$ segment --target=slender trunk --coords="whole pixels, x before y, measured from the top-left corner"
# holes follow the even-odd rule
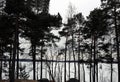
[[[17,49],[16,54],[17,52],[16,56],[17,54],[17,66],[16,70],[17,74],[16,78],[19,79],[19,44],[18,40],[19,42],[19,37],[17,35],[17,41],[18,39],[17,43],[18,41],[17,45]]]
[[[3,56],[2,58],[3,54],[2,45],[3,41],[1,40],[0,39],[1,44],[0,42],[0,52],[1,50],[0,55],[0,80],[2,80],[2,66],[3,60],[2,62]],[[1,3],[3,7],[4,2],[1,2]],[[3,14],[3,8],[1,14],[2,16]]]
[[[69,63],[68,67],[69,71],[69,80],[70,78],[70,61],[71,57],[70,50],[69,51]]]
[[[61,74],[60,78],[61,76],[60,80],[61,78],[61,82],[62,82],[62,74],[63,74],[62,71],[62,66],[61,68],[61,73],[59,74]]]
[[[91,81],[94,82],[94,63],[92,64],[92,73],[91,73],[92,80]],[[94,62],[94,61],[93,61]]]
[[[112,53],[112,47],[113,47],[112,45],[110,50],[111,50],[110,56],[111,54],[111,75],[110,77],[111,79],[110,78],[111,82],[113,81],[113,76],[112,78],[113,74],[113,64]]]
[[[75,60],[76,60],[74,52],[74,37],[72,32],[72,49],[74,61],[74,67],[75,73],[74,74],[74,78],[76,78],[76,65]]]
[[[38,77],[39,67],[39,62],[37,62],[37,79],[38,81]]]
[[[91,43],[90,56],[90,82],[92,82],[92,48],[93,40]]]
[[[58,63],[58,82],[63,82],[61,81],[60,80],[60,71],[61,73],[60,67],[60,63]],[[57,59],[60,60],[60,58]]]
[[[11,43],[10,48],[11,48],[10,52],[10,56],[9,60],[10,58],[9,63],[9,80],[11,77],[11,73],[12,72],[11,68],[12,70],[11,65],[12,57],[12,53],[13,49],[12,51],[13,48]]]
[[[67,50],[67,46],[68,36],[66,34],[66,38],[65,49],[65,57],[64,70],[64,82],[66,82],[66,62]]]
[[[96,65],[96,76],[97,82],[98,82],[98,62]]]
[[[79,82],[80,82],[80,32],[79,30],[78,42],[78,78]]]
[[[96,52],[96,59],[95,59],[96,61],[95,65],[96,63],[96,82],[98,82],[98,54]],[[97,44],[96,42],[95,44]]]
[[[97,81],[96,80],[95,74],[96,62],[96,40],[94,35],[94,44],[93,42],[94,46],[94,51],[93,49],[94,53],[94,60],[93,58],[94,63],[93,72],[94,70],[93,74],[94,72],[93,77],[93,82]]]
[[[36,44],[34,44],[33,47],[33,80],[36,80]],[[35,2],[36,6],[35,4],[37,13],[38,15],[38,0],[35,0]],[[38,79],[38,74],[37,77]],[[38,73],[38,72],[37,71],[37,73]]]
[[[115,28],[116,38],[116,42],[117,54],[118,66],[118,82],[120,82],[120,64],[119,51],[119,45],[118,32],[117,19],[116,15],[117,17],[116,9],[116,4],[114,9],[115,17],[114,15]]]
[[[33,62],[33,80],[36,80],[36,46],[33,42],[32,45],[32,50]]]
[[[42,79],[42,70],[43,72],[42,68],[43,64],[42,66],[43,62],[42,60],[43,52],[43,46],[41,46],[41,70],[40,79]]]
[[[83,82],[85,82],[85,72],[84,63],[82,63],[83,73]],[[82,54],[82,60],[84,60],[83,57],[83,51]]]
[[[112,78],[113,74],[113,69],[112,58],[111,61],[111,80],[110,78],[111,82],[113,81],[113,76]]]
[[[85,72],[84,63],[82,64],[83,70],[83,82],[87,82],[85,80]]]
[[[52,74],[54,75],[53,71],[54,72],[53,60],[53,55],[52,57],[52,63],[51,61],[52,65],[52,68],[51,66],[52,70]]]
[[[90,77],[90,82],[92,82],[92,76],[91,78],[92,70],[92,64],[90,62],[90,72],[89,79]]]
[[[14,38],[13,49],[13,56],[12,61],[12,65],[11,69],[12,67],[11,71],[12,69],[11,75],[10,82],[14,82],[15,78],[15,61],[17,52],[18,44],[18,27],[19,29],[18,20],[19,18],[17,14],[16,19],[16,25]]]
[[[52,47],[51,46],[50,52],[52,59],[51,65],[52,63],[51,67],[51,71],[53,72],[51,72],[54,76],[54,71],[53,60],[54,56],[53,55]]]

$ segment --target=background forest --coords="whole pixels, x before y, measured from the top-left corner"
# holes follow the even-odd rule
[[[64,82],[71,78],[75,78],[82,82],[120,82],[120,60],[119,56],[120,52],[119,53],[120,33],[120,5],[119,0],[101,0],[101,6],[91,11],[89,15],[85,19],[81,12],[75,13],[75,9],[74,9],[73,5],[69,5],[68,10],[67,21],[66,23],[62,22],[62,18],[60,14],[54,15],[49,14],[49,6],[50,0],[0,0],[0,80],[7,79],[11,80],[9,82],[14,82],[14,79],[29,79],[38,80],[43,78],[47,78],[55,82]],[[59,35],[58,36],[52,31],[54,30],[58,31]],[[59,44],[60,40],[65,41],[64,44]],[[65,47],[61,47],[61,45],[64,46]]]

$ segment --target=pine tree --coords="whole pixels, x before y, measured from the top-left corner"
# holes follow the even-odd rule
[[[85,28],[86,31],[84,32],[89,34],[87,34],[87,37],[90,37],[93,42],[92,47],[93,45],[93,53],[92,51],[93,55],[93,63],[94,61],[93,74],[94,74],[93,77],[93,82],[96,82],[97,80],[95,74],[95,73],[97,70],[96,71],[96,66],[98,63],[98,59],[97,61],[98,56],[97,51],[98,38],[99,38],[107,33],[107,29],[108,23],[107,24],[106,14],[100,9],[96,9],[94,10],[90,13],[90,14],[86,23],[87,26]]]

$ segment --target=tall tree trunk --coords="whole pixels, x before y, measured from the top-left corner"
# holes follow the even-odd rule
[[[54,59],[53,52],[51,49],[53,48],[51,46],[50,49],[51,47],[50,52],[52,58],[51,67],[51,71],[52,75],[54,75],[54,71],[53,60]]]
[[[84,63],[82,63],[83,73],[83,82],[85,82],[85,72]],[[82,54],[82,60],[84,60],[83,57],[83,51]]]
[[[74,74],[74,78],[76,78],[76,64],[75,59],[76,61],[74,50],[74,37],[72,32],[72,49],[74,61],[74,69],[75,73]]]
[[[12,61],[12,65],[11,69],[12,67],[11,71],[12,69],[11,75],[10,82],[14,82],[15,78],[15,61],[17,52],[18,44],[17,46],[18,42],[18,31],[19,27],[18,22],[19,17],[20,16],[16,15],[16,22],[15,33],[13,47],[13,54]]]
[[[96,70],[95,71],[96,65],[96,40],[94,35],[93,39],[94,37],[94,44],[93,42],[94,46],[94,51],[93,49],[94,55],[93,53],[94,57],[94,60],[93,58],[94,63],[93,72],[94,73],[93,76],[93,82],[96,82],[96,78],[95,74]]]
[[[82,64],[83,70],[83,82],[87,82],[85,80],[85,70],[84,63]]]
[[[60,67],[60,63],[58,63],[58,72],[59,70],[58,75],[58,82],[63,82],[60,80],[61,74],[60,75],[61,70]],[[60,59],[61,58],[57,59],[60,60]]]
[[[58,70],[59,71],[58,74],[58,82],[62,82],[61,79],[60,80],[61,74],[60,75],[61,72],[60,63],[58,62]],[[59,62],[60,61],[60,57],[58,57],[58,60]]]
[[[17,64],[16,73],[17,71],[16,79],[19,79],[19,36],[18,38],[19,34],[18,33],[17,40],[18,40],[17,43],[18,41],[17,45],[17,49],[16,54],[17,52],[16,56],[17,54]]]
[[[43,62],[42,60],[43,52],[43,46],[41,46],[41,70],[40,79],[42,79],[42,74],[43,76],[42,72],[43,72],[42,68],[43,64],[42,66]]]
[[[33,80],[36,80],[36,46],[34,42],[32,44],[32,51],[33,63]]]
[[[96,81],[98,82],[98,63],[97,61],[96,68]]]
[[[111,74],[110,78],[112,79],[110,79],[111,81],[112,82],[113,82],[113,65],[112,52],[112,47],[113,47],[112,45],[110,50],[111,52],[110,51],[111,59]],[[112,37],[111,36],[111,38],[112,38]]]
[[[62,82],[62,78],[63,80],[62,76],[63,72],[62,74],[62,66],[61,68],[61,74],[60,72],[61,76],[60,75],[61,79],[60,77],[61,81]]]
[[[79,30],[78,41],[78,78],[79,82],[80,82],[80,32]]]
[[[69,73],[69,80],[70,78],[70,62],[71,58],[70,49],[69,52],[69,63],[68,67]]]
[[[11,50],[10,48],[10,52],[9,65],[9,80],[11,78],[11,74],[12,70],[11,66],[12,56],[13,52],[12,54],[13,49],[12,51],[13,47],[13,45],[11,43],[10,46]]]
[[[93,41],[91,42],[90,55],[90,64],[89,62],[90,66],[90,82],[92,82],[92,47]]]
[[[66,82],[66,62],[67,50],[67,46],[68,36],[66,34],[66,38],[65,47],[65,57],[64,70],[64,82]]]
[[[118,66],[118,82],[120,82],[120,64],[119,51],[119,45],[118,32],[117,19],[117,18],[116,5],[115,6],[114,10],[115,16],[114,15],[115,28],[116,38],[116,42],[117,54]]]
[[[52,57],[52,61],[51,64],[52,62],[51,68],[52,72],[51,72],[54,76],[54,71],[53,60],[53,55]]]
[[[111,80],[110,78],[111,82],[113,81],[113,66],[112,62],[113,62],[111,58],[111,78],[110,76]],[[112,56],[111,55],[111,57],[112,57]]]
[[[92,82],[92,63],[90,61],[90,75],[89,76],[90,82]]]
[[[2,66],[3,60],[2,62],[3,56],[2,58],[3,54],[2,45],[3,41],[1,40],[0,39],[1,44],[0,42],[0,52],[1,50],[0,55],[0,60],[1,58],[0,63],[0,80],[2,80]],[[0,4],[2,5],[3,8],[4,3],[5,2],[1,2]],[[2,8],[1,13],[3,16],[3,10]]]
[[[95,62],[96,66],[96,82],[98,82],[98,54],[96,52],[96,64]],[[97,43],[96,42],[96,44],[97,44]]]
[[[37,73],[36,78],[37,76],[36,80],[38,80],[38,70],[39,72],[38,68],[39,70],[38,66],[38,62],[36,62],[37,66],[35,67],[37,68],[36,71],[37,69],[36,75]]]

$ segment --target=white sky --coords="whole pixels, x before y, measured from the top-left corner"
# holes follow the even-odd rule
[[[74,6],[75,6],[76,10],[76,14],[77,13],[83,12],[81,13],[85,16],[84,17],[89,15],[90,11],[91,11],[95,8],[101,7],[100,6],[100,0],[50,0],[50,8],[49,6],[50,11],[48,11],[52,14],[57,14],[59,12],[61,15],[63,19],[63,22],[66,22],[67,15],[68,9],[68,7],[70,3]],[[64,46],[60,44],[64,44],[65,40],[64,42],[65,39],[62,37],[60,42],[57,44],[61,47],[62,47]],[[59,35],[58,32],[59,31],[53,30],[52,32],[57,35]]]
[[[50,3],[50,13],[53,14],[57,14],[59,12],[63,18],[64,21],[67,15],[67,12],[69,3],[72,3],[76,8],[76,12],[79,12],[77,13],[82,12],[84,16],[88,16],[90,11],[97,7],[100,7],[100,0],[51,0]]]

